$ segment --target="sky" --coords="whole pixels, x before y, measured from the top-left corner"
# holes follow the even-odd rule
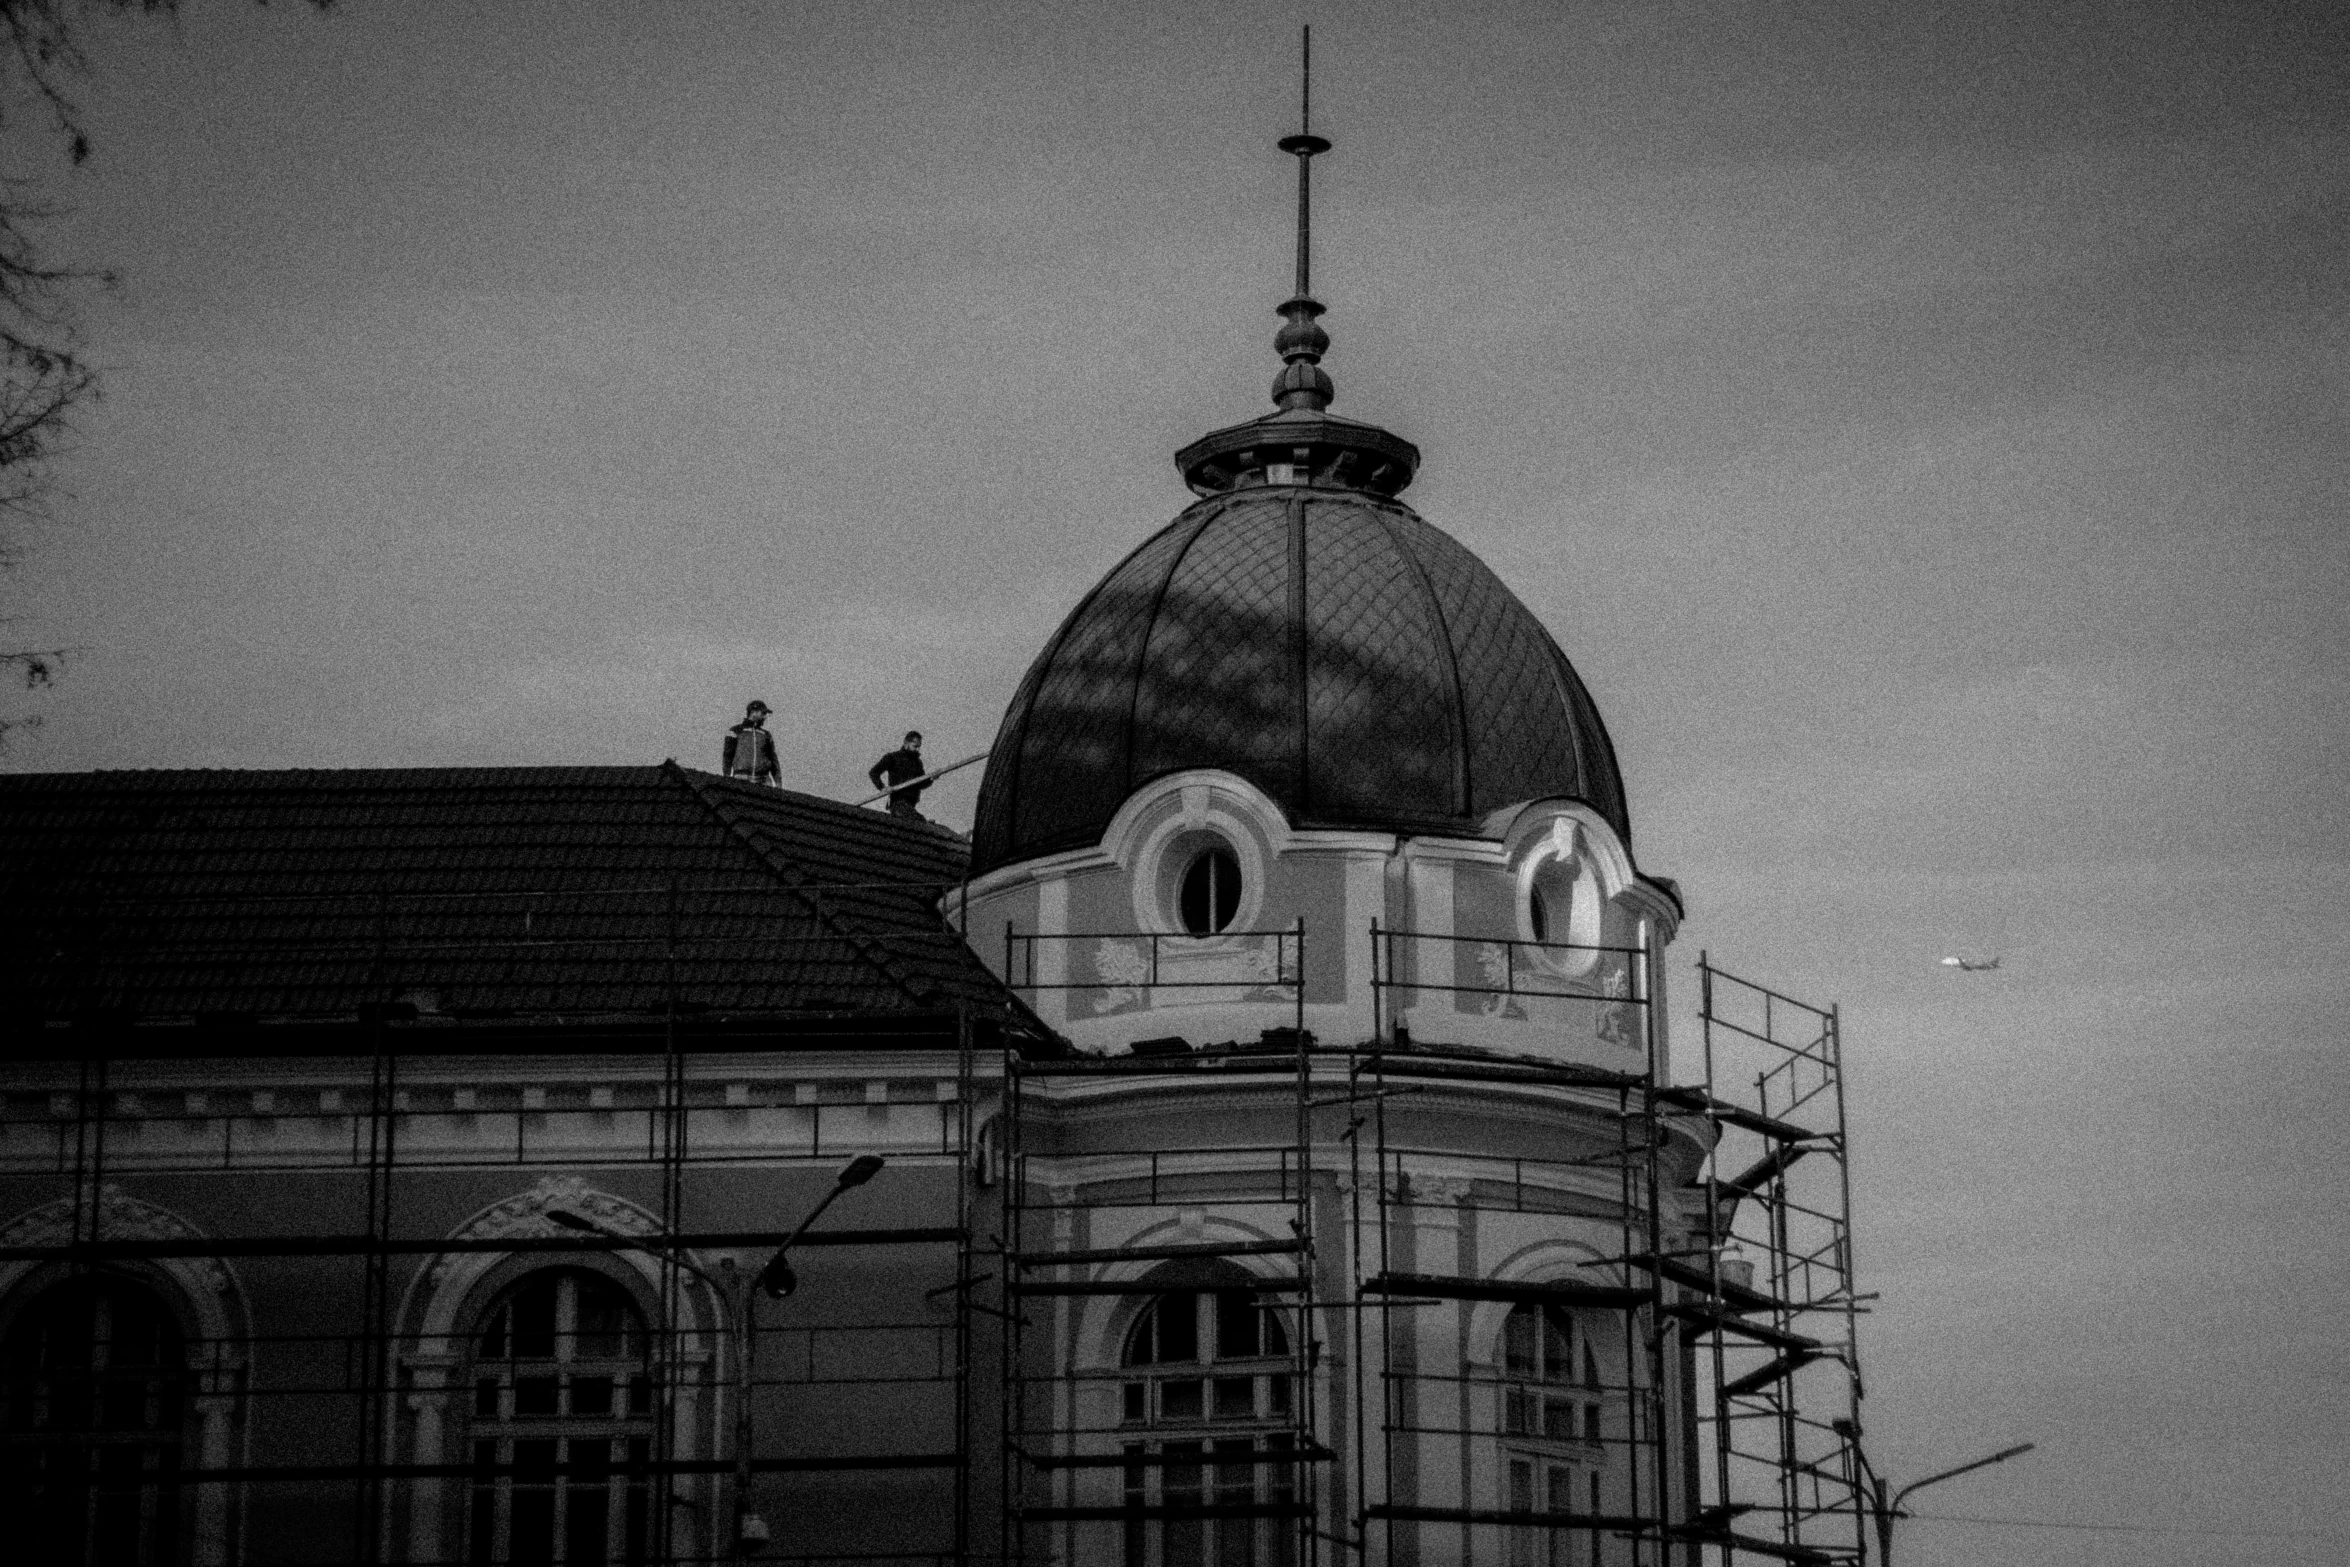
[[[62,204],[51,251],[119,274],[82,312],[107,395],[83,414],[56,515],[0,597],[18,645],[73,648],[54,689],[12,697],[5,770],[716,762],[720,734],[752,696],[772,703],[787,784],[844,800],[909,725],[945,760],[984,749],[1027,663],[1082,592],[1188,501],[1170,456],[1198,434],[1263,412],[1289,266],[1296,22],[1316,25],[1317,268],[1340,412],[1396,430],[1426,453],[1408,500],[1486,559],[1551,628],[1593,692],[1623,759],[1639,864],[1685,889],[1675,1026],[1688,1039],[1694,957],[1844,1010],[1872,1454],[1898,1482],[2025,1440],[2035,1453],[1917,1496],[1904,1567],[2350,1560],[2350,1215],[2322,1189],[2350,1107],[2349,815],[2350,9],[2325,4],[1196,4],[367,3],[309,8],[184,0],[181,18],[94,23],[86,166],[18,137],[0,157]],[[978,768],[924,802],[967,826]],[[1948,954],[2002,955],[1995,973],[1953,973]]]

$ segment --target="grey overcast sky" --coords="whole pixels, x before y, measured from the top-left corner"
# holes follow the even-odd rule
[[[1084,588],[1187,501],[1169,456],[1198,433],[1263,411],[1287,272],[1296,21],[1317,24],[1320,266],[1340,409],[1415,439],[1427,460],[1410,500],[1492,563],[1556,633],[1594,692],[1624,758],[1639,861],[1687,889],[1681,949],[1846,1010],[1874,1449],[1903,1478],[2029,1439],[2038,1453],[1918,1497],[1931,1514],[2177,1532],[1907,1524],[1915,1566],[2350,1561],[2350,1209],[2324,1194],[2350,1117],[2345,482],[2350,440],[2350,9],[2334,4],[1220,5],[342,2],[334,11],[187,0],[181,22],[95,25],[90,165],[9,149],[75,211],[51,230],[59,252],[120,270],[85,324],[108,387],[65,474],[73,494],[7,592],[19,641],[81,648],[0,762],[11,770],[714,761],[719,734],[753,695],[773,703],[790,785],[840,798],[909,724],[949,757],[983,748],[1026,663]],[[940,789],[939,815],[967,825],[977,770]],[[1993,975],[1940,968],[1948,952],[2004,954]]]

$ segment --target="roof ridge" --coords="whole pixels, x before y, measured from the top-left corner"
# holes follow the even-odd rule
[[[1193,509],[1203,512],[1198,521],[1172,553],[1168,566],[1152,593],[1150,610],[1143,620],[1134,666],[1136,671],[1122,721],[1123,744],[1128,761],[1127,788],[1134,788],[1131,761],[1142,686],[1140,673],[1147,668],[1151,642],[1156,631],[1159,613],[1173,582],[1189,554],[1209,526],[1232,507],[1231,496],[1216,496],[1214,503]],[[1153,538],[1159,537],[1181,524],[1182,518]]]
[[[806,878],[787,860],[766,850],[746,823],[706,787],[701,777],[681,767],[672,757],[661,765],[717,820],[806,907],[819,929],[828,928],[889,978],[916,1005],[928,1005],[937,999],[934,987],[918,988],[898,960],[881,944],[848,928],[836,915],[827,915],[821,900],[808,893]]]
[[[660,764],[629,763],[617,764],[554,763],[351,767],[208,768],[204,767],[98,768],[83,770],[0,772],[0,783],[19,785],[54,785],[65,783],[87,786],[157,782],[183,782],[216,786],[239,782],[248,787],[293,780],[362,781],[432,777],[476,778],[488,782],[585,775],[619,778],[631,775],[648,779],[660,773]]]
[[[829,826],[862,831],[891,824],[883,830],[894,828],[894,819],[864,809],[860,806],[792,789],[754,785],[743,780],[680,767],[708,801],[724,800],[739,819],[774,830],[752,807],[796,810]],[[922,819],[926,834],[903,844],[890,846],[892,854],[921,859],[947,854],[951,844],[968,858],[968,841],[942,824]],[[918,885],[949,886],[966,879],[961,873]]]
[[[1433,623],[1434,650],[1445,675],[1445,685],[1450,694],[1447,716],[1453,727],[1454,776],[1448,781],[1454,790],[1458,815],[1469,816],[1475,803],[1474,744],[1468,720],[1466,697],[1459,671],[1459,655],[1453,639],[1453,629],[1425,562],[1397,525],[1403,519],[1373,513],[1374,523],[1413,576]],[[1398,508],[1430,531],[1442,533],[1405,507]]]

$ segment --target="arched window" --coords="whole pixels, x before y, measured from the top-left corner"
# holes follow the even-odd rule
[[[1504,1442],[1505,1504],[1510,1511],[1591,1514],[1601,1512],[1601,1470],[1604,1463],[1603,1396],[1596,1347],[1571,1313],[1554,1305],[1527,1303],[1515,1307],[1503,1324],[1501,1426]],[[1508,1567],[1570,1567],[1599,1560],[1600,1534],[1545,1527],[1512,1527]]]
[[[494,1300],[476,1342],[473,1378],[470,1559],[474,1563],[644,1564],[649,1552],[654,1383],[649,1336],[635,1300],[617,1282],[584,1268],[554,1268],[528,1274]]]
[[[181,1328],[160,1299],[129,1279],[99,1277],[76,1280],[49,1291],[19,1317],[0,1344],[0,1509],[15,1560],[141,1567],[178,1560],[178,1473],[187,1385],[186,1352]]]
[[[1260,1454],[1290,1454],[1295,1448],[1291,1339],[1285,1322],[1249,1289],[1174,1290],[1155,1297],[1128,1330],[1122,1355],[1121,1424],[1135,1437],[1124,1445],[1126,1504],[1231,1510],[1206,1516],[1166,1518],[1153,1530],[1138,1516],[1125,1529],[1125,1567],[1283,1567],[1295,1559],[1296,1520],[1277,1512],[1295,1502],[1295,1470],[1287,1456],[1263,1463]]]
[[[1182,926],[1189,934],[1203,936],[1222,932],[1232,924],[1239,907],[1242,888],[1241,870],[1237,857],[1227,845],[1213,844],[1196,853],[1185,869],[1179,889],[1179,910]]]
[[[1504,1324],[1504,1363],[1503,1432],[1558,1442],[1600,1443],[1601,1407],[1597,1355],[1587,1336],[1578,1334],[1573,1316],[1557,1306],[1526,1304],[1514,1309]]]

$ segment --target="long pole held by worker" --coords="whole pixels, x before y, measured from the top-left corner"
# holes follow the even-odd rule
[[[950,773],[985,759],[991,753],[983,751],[945,766],[935,769],[917,778],[898,782],[853,803],[859,806],[869,805],[885,799],[901,790],[923,786]]]

